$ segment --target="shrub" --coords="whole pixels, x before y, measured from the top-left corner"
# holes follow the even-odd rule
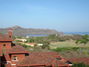
[[[75,64],[71,67],[89,67],[89,65],[85,65],[84,63],[77,63],[79,64]]]

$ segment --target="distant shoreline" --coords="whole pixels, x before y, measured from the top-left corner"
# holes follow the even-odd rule
[[[87,35],[85,34],[89,35],[89,32],[65,32],[63,33],[67,35],[74,34],[83,35]]]

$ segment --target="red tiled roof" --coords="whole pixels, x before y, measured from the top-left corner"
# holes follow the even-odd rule
[[[61,66],[65,65],[69,65],[65,63],[67,61],[62,61],[57,59],[57,58],[61,58],[58,53],[52,52],[31,52],[33,53],[29,53],[31,54],[22,61],[17,64],[19,66],[26,66],[39,65],[45,65],[49,66],[53,64],[54,65],[59,65],[57,66],[63,65]]]
[[[81,58],[73,58],[69,59],[71,62],[76,63],[83,63],[89,65],[89,57],[85,57]]]
[[[9,54],[18,53],[29,53],[25,48],[19,45],[16,45],[12,47],[8,52]]]

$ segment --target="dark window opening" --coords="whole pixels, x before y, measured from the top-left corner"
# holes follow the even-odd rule
[[[3,44],[3,46],[6,46],[6,44]]]
[[[10,38],[12,37],[10,36],[9,36]]]
[[[73,63],[69,61],[65,62],[68,64],[72,64]]]
[[[13,56],[12,60],[17,60],[17,56]]]

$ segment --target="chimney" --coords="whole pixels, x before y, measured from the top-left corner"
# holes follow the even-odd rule
[[[8,30],[8,34],[11,39],[13,34],[13,29],[9,28]]]

